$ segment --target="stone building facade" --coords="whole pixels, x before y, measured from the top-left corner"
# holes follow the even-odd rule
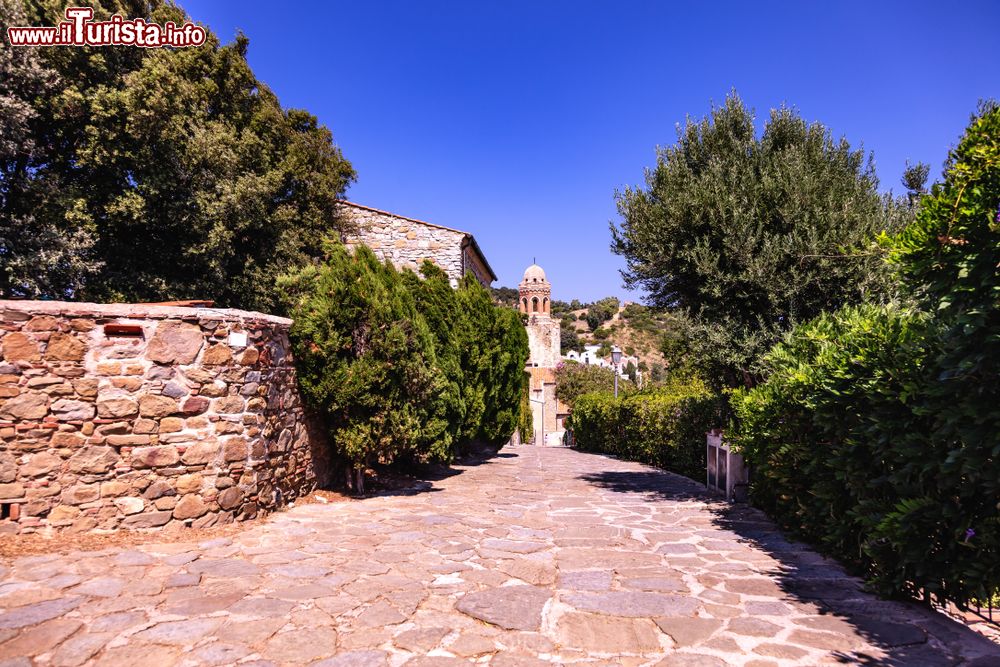
[[[309,425],[298,394],[288,339],[290,320],[246,311],[149,305],[0,301],[0,533],[31,532],[49,527],[81,530],[191,525],[201,527],[253,517],[279,507],[325,482],[329,463],[322,438]]]
[[[387,260],[400,269],[418,270],[424,260],[430,260],[446,272],[454,285],[467,274],[473,274],[486,288],[497,279],[474,237],[469,233],[364,206],[350,202],[343,201],[339,203],[341,215],[348,218],[349,227],[355,229],[342,240],[349,248],[361,243],[372,249],[383,261]]]
[[[559,321],[551,318],[551,287],[541,266],[534,264],[526,269],[519,285],[519,311],[527,316],[526,328],[530,351],[527,368],[530,378],[529,396],[532,408],[535,445],[556,446],[562,443],[563,428],[562,420],[568,413],[566,406],[561,404],[555,396],[555,370],[560,361],[561,332]]]

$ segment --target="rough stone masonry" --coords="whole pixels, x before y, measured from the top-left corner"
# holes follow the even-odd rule
[[[496,278],[473,236],[469,233],[367,207],[351,202],[339,202],[339,212],[349,220],[354,231],[342,239],[349,249],[361,244],[367,245],[381,260],[391,262],[397,269],[418,271],[424,261],[428,260],[440,267],[456,283],[468,274],[474,275],[481,284],[488,287]]]
[[[311,433],[297,392],[287,333],[291,320],[246,311],[148,305],[13,301],[0,302],[0,533],[32,532],[47,527],[77,530],[156,527],[183,524],[199,527],[255,517],[313,489],[326,468],[321,444]]]

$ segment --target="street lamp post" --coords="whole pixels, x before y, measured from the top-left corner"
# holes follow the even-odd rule
[[[621,349],[616,345],[612,347],[611,355],[614,368],[614,395],[617,400],[618,394],[618,383],[619,367],[622,355]]]

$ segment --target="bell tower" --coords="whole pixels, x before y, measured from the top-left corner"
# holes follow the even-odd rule
[[[551,318],[551,287],[542,268],[535,263],[525,270],[519,286],[518,310],[527,316],[526,327],[530,352],[527,368],[530,375],[530,398],[534,421],[534,441],[536,445],[557,445],[561,443],[562,429],[559,420],[559,405],[555,395],[555,370],[560,361],[561,330],[559,321]]]
[[[542,268],[536,264],[532,264],[525,270],[522,280],[519,285],[519,309],[521,313],[526,313],[530,316],[539,316],[550,317],[551,287]]]

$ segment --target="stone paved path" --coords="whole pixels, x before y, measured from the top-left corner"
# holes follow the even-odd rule
[[[1000,665],[998,646],[945,617],[915,605],[880,601],[866,594],[835,565],[784,538],[757,513],[744,509],[727,515],[724,506],[706,499],[692,482],[638,465],[564,449],[506,448],[498,457],[434,483],[432,490],[409,496],[379,497],[357,502],[303,505],[277,515],[235,537],[194,544],[145,545],[134,549],[24,558],[0,572],[0,664],[153,666],[157,665],[443,665],[477,663],[497,666],[549,664],[718,666],[727,665]]]

